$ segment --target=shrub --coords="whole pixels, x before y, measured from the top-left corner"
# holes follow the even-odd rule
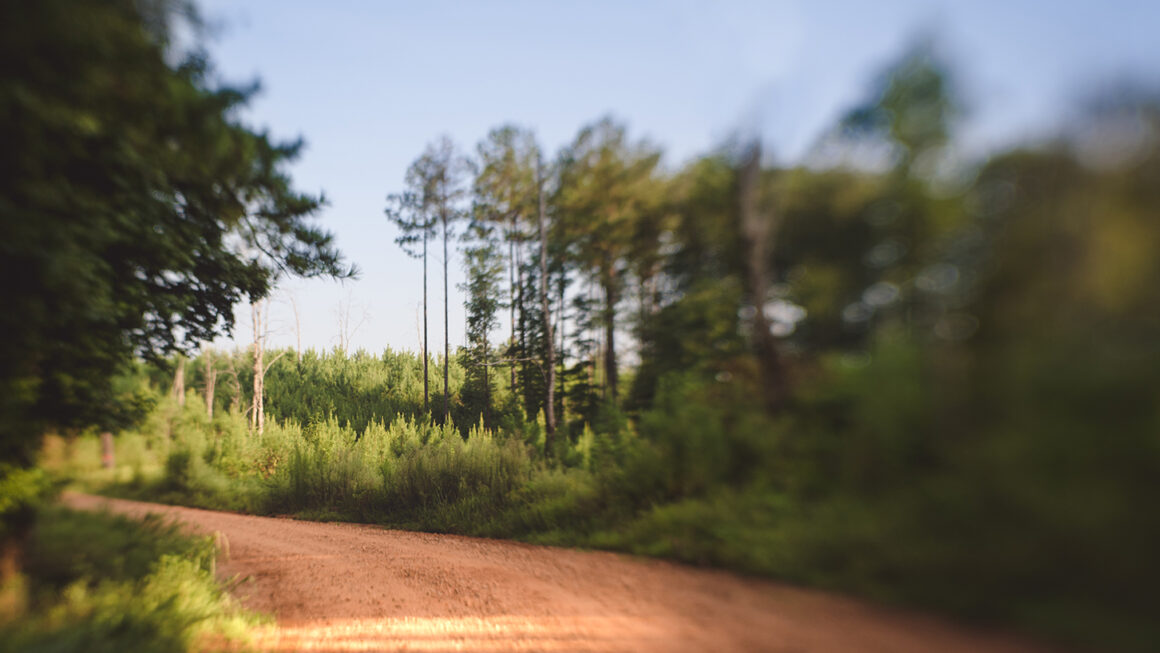
[[[241,612],[213,578],[215,552],[211,538],[190,538],[179,533],[176,527],[152,516],[141,522],[108,514],[79,512],[53,508],[42,511],[30,536],[24,567],[28,612],[19,620],[0,628],[0,651],[149,651],[168,652],[194,649],[201,636],[242,637],[253,618]]]

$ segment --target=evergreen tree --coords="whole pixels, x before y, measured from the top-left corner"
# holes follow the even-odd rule
[[[420,170],[413,164],[407,171],[406,182],[410,189],[402,193],[387,195],[387,206],[384,211],[388,218],[401,232],[396,241],[410,257],[421,259],[423,268],[422,285],[423,290],[422,311],[423,315],[422,328],[422,350],[424,389],[424,413],[429,415],[429,359],[427,269],[428,239],[434,234],[435,220],[429,206],[424,203],[423,180],[420,176]]]
[[[444,325],[445,345],[443,370],[444,382],[444,421],[450,414],[450,402],[448,374],[450,358],[449,335],[449,278],[448,274],[449,256],[449,241],[453,234],[453,225],[465,215],[461,205],[466,193],[464,181],[471,168],[470,162],[458,152],[450,137],[444,136],[428,145],[424,152],[408,169],[407,184],[417,191],[418,203],[425,215],[430,215],[434,220],[441,236],[443,245],[444,311]]]
[[[463,392],[463,403],[473,415],[482,414],[484,424],[490,428],[494,422],[491,413],[493,402],[492,390],[493,382],[489,374],[492,363],[492,350],[488,336],[499,324],[498,310],[503,306],[503,295],[502,280],[504,268],[499,249],[487,227],[475,230],[472,244],[464,249],[464,262],[467,274],[467,282],[463,288],[467,293],[466,307],[467,337],[466,383]]]
[[[555,363],[556,357],[555,344],[550,306],[550,292],[548,231],[544,173],[542,159],[537,155],[536,166],[537,227],[539,242],[538,263],[541,325],[544,347],[544,353],[542,366],[545,376],[546,389],[544,398],[546,434],[545,443],[545,457],[550,456],[553,449],[556,426],[555,397],[557,380]]]
[[[477,145],[478,172],[473,182],[473,193],[477,219],[501,225],[508,244],[509,294],[511,299],[509,316],[510,334],[508,356],[513,362],[510,369],[512,389],[517,387],[517,361],[527,358],[519,336],[526,319],[523,286],[523,243],[529,238],[525,231],[526,223],[535,213],[537,205],[536,166],[539,148],[531,131],[512,125],[505,125],[491,130],[486,138]]]
[[[559,188],[554,202],[564,223],[564,237],[575,244],[575,255],[587,275],[595,280],[603,294],[601,321],[604,331],[604,399],[615,403],[618,399],[618,375],[616,345],[616,311],[624,291],[627,260],[637,222],[655,200],[654,172],[660,159],[660,152],[647,144],[630,142],[625,128],[608,117],[583,128],[561,158]]]

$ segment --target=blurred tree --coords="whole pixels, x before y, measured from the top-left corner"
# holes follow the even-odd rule
[[[637,221],[648,211],[660,189],[655,182],[654,173],[661,157],[660,151],[645,143],[630,143],[624,126],[607,117],[581,129],[575,140],[561,155],[558,187],[554,201],[561,223],[559,232],[567,242],[574,243],[575,256],[588,274],[595,278],[604,294],[603,304],[605,399],[614,403],[618,401],[617,353],[615,343],[616,309],[622,297],[625,283],[624,275]]]
[[[0,306],[0,459],[28,461],[30,449],[46,426],[116,428],[119,413],[109,379],[134,355],[151,356],[205,341],[233,329],[233,306],[245,297],[255,301],[268,293],[275,274],[350,276],[329,236],[306,221],[324,203],[321,197],[295,192],[282,168],[301,151],[301,142],[280,143],[239,123],[237,114],[256,90],[213,84],[206,56],[198,51],[183,57],[170,47],[167,25],[178,17],[169,2],[46,0],[42,2],[6,2],[0,8],[0,192]]]
[[[749,305],[752,315],[751,338],[761,375],[764,402],[766,410],[771,413],[779,410],[785,402],[789,389],[786,369],[772,330],[773,326],[767,312],[771,279],[771,262],[769,253],[776,239],[781,216],[769,206],[769,200],[762,197],[762,172],[760,143],[755,143],[750,148],[741,167],[739,191],[740,231],[745,244],[745,277]]]
[[[933,41],[927,39],[920,42],[882,72],[874,84],[867,100],[847,113],[841,124],[847,138],[887,140],[894,148],[892,159],[899,171],[906,173],[925,156],[937,156],[937,150],[946,144],[950,136],[950,127],[960,110],[953,93],[948,67],[936,54]]]
[[[736,373],[731,364],[745,349],[738,317],[742,302],[743,246],[738,227],[737,168],[727,155],[709,155],[691,162],[671,180],[669,193],[673,211],[670,241],[665,246],[657,297],[658,309],[640,330],[641,361],[633,382],[628,406],[636,412],[651,405],[660,377],[674,373],[695,371],[711,378],[719,373]]]
[[[863,348],[874,332],[885,326],[910,330],[930,322],[932,307],[915,284],[925,268],[935,262],[945,243],[965,221],[962,200],[955,192],[931,192],[954,174],[964,174],[964,164],[957,170],[948,156],[955,118],[961,113],[948,66],[938,57],[931,42],[924,40],[882,71],[863,102],[848,112],[826,143],[836,149],[845,168],[824,170],[798,169],[785,174],[776,185],[784,220],[774,254],[778,274],[785,282],[780,294],[807,310],[793,340],[800,346],[817,351],[832,347]]]

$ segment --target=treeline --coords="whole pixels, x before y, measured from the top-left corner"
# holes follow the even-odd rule
[[[159,364],[139,364],[135,373],[122,376],[118,381],[126,390],[132,388],[133,403],[143,415],[151,410],[167,395],[183,404],[188,400],[203,406],[209,418],[225,413],[235,414],[246,421],[248,429],[261,433],[253,414],[260,409],[270,424],[290,420],[303,425],[329,420],[360,433],[374,422],[389,423],[397,419],[446,421],[465,437],[472,426],[481,425],[482,413],[473,407],[466,380],[469,355],[461,349],[448,365],[451,420],[442,420],[442,405],[436,410],[424,409],[423,360],[413,352],[385,350],[377,356],[362,350],[347,352],[337,347],[329,351],[282,349],[263,351],[261,408],[255,400],[255,346],[231,351],[206,349],[192,357],[175,356]],[[496,405],[489,417],[505,431],[521,432],[527,422],[537,420],[536,414],[526,415],[503,377],[492,391]],[[442,357],[432,357],[427,363],[428,373],[442,374]]]
[[[494,427],[506,386],[528,417],[544,412],[549,441],[559,424],[573,437],[586,425],[618,412],[633,416],[650,406],[665,375],[695,371],[702,377],[747,385],[761,397],[763,411],[774,416],[791,403],[794,389],[828,353],[866,352],[877,334],[902,329],[908,336],[955,342],[973,337],[978,316],[956,309],[974,288],[976,261],[968,251],[979,213],[994,210],[984,169],[952,160],[951,130],[957,109],[940,64],[923,51],[899,61],[862,106],[854,108],[816,149],[813,166],[770,168],[756,143],[727,146],[673,169],[664,167],[661,147],[632,137],[626,126],[608,116],[582,128],[571,143],[549,156],[529,129],[510,124],[494,128],[468,155],[447,137],[435,139],[407,170],[402,191],[387,196],[386,216],[398,227],[402,249],[422,261],[424,355],[429,357],[428,254],[433,246],[442,250],[444,361],[452,358],[446,335],[448,248],[461,247],[466,277],[467,348],[460,354],[467,376],[460,398],[465,411]],[[445,371],[442,389],[424,376],[424,403],[435,392],[434,415],[449,415],[453,408]]]
[[[423,361],[413,353],[388,350],[377,356],[361,351],[347,353],[338,347],[330,351],[282,349],[263,352],[265,360],[262,366],[262,412],[274,423],[292,419],[302,424],[334,418],[342,426],[362,431],[373,421],[391,421],[398,417],[423,419]],[[235,412],[246,418],[249,425],[257,431],[253,413],[257,408],[254,395],[255,359],[253,346],[245,350],[225,351],[208,349],[191,358],[175,357],[163,365],[142,366],[140,379],[153,388],[153,404],[159,399],[158,390],[165,390],[183,401],[187,389],[196,391],[198,403],[206,403],[209,418],[220,412]],[[457,360],[453,360],[450,372],[452,393],[458,395],[465,373]],[[428,368],[439,369],[441,361],[434,359],[428,361]]]
[[[492,131],[468,158],[444,138],[417,159],[386,212],[401,229],[400,243],[425,264],[430,248],[462,247],[467,268],[468,347],[410,354],[285,353],[270,363],[264,385],[247,382],[254,354],[234,353],[237,407],[213,416],[163,400],[140,437],[139,461],[164,452],[164,496],[211,505],[343,516],[430,529],[615,548],[762,573],[1003,623],[1098,649],[1147,650],[1156,639],[1156,546],[1160,546],[1158,429],[1160,425],[1160,223],[1160,104],[1141,93],[1099,97],[1057,140],[968,163],[954,159],[956,106],[945,68],[921,51],[902,59],[817,147],[807,166],[775,167],[753,146],[731,147],[666,170],[659,148],[631,138],[626,128],[607,118],[583,129],[566,149],[548,158],[528,130],[506,126]],[[245,419],[248,390],[275,418],[265,431]],[[169,370],[153,386],[173,385]]]

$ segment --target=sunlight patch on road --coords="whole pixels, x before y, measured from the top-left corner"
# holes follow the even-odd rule
[[[416,617],[342,620],[273,627],[256,635],[253,645],[261,651],[331,651],[335,652],[399,650],[418,651],[580,651],[645,650],[665,647],[660,639],[667,638],[661,629],[638,620],[592,617],[546,618],[521,616],[433,618]]]

